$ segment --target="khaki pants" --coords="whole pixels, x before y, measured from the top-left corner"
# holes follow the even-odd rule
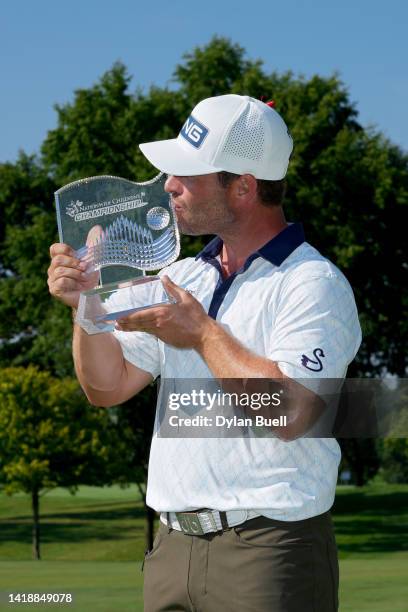
[[[195,536],[185,535],[180,531],[170,530],[161,523],[153,548],[145,557],[144,574],[144,612],[174,611],[217,612],[332,612],[338,610],[338,568],[337,553],[330,512],[303,521],[287,522],[258,517],[224,532]]]

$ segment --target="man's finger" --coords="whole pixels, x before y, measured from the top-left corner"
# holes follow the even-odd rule
[[[140,328],[146,327],[151,328],[156,326],[156,318],[151,318],[147,319],[139,317],[134,317],[130,316],[125,318],[121,318],[117,320],[117,323],[121,325],[129,326],[131,325],[135,327]]]
[[[68,255],[60,253],[54,255],[51,262],[50,267],[50,271],[58,267],[74,268],[83,271],[87,269],[88,265],[87,263]]]
[[[55,243],[50,246],[50,254],[51,258],[55,256],[60,254],[65,255],[72,257],[76,254],[75,253],[73,249],[68,245],[63,243]]]
[[[115,329],[122,331],[137,331],[149,333],[155,329],[155,325],[141,324],[136,323],[133,321],[117,320],[115,324]]]
[[[187,293],[186,291],[171,281],[171,279],[166,275],[162,276],[162,281],[166,291],[170,294],[170,296],[174,298],[178,301],[182,301],[181,300]]]
[[[73,268],[71,267],[57,266],[52,272],[54,280],[63,277],[71,278],[80,282],[86,282],[89,278],[89,274],[88,274],[80,269]]]
[[[65,293],[72,291],[78,291],[78,285],[77,281],[71,278],[65,276],[57,279],[52,282],[48,280],[48,285],[52,290],[52,294],[57,296],[61,296]]]

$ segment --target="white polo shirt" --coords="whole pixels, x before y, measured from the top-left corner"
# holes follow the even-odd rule
[[[361,333],[353,292],[347,280],[335,266],[304,240],[301,224],[291,224],[277,236],[249,257],[242,268],[224,281],[218,258],[223,243],[218,237],[211,241],[196,258],[189,258],[176,262],[160,273],[168,275],[175,283],[190,291],[212,317],[252,352],[276,362],[285,375],[298,379],[343,378],[360,345]],[[266,516],[281,520],[300,520],[326,512],[333,504],[340,454],[338,443],[334,438],[302,438],[287,442],[274,438],[165,438],[159,436],[159,420],[156,414],[149,464],[147,503],[157,511],[183,511],[206,507],[219,510],[252,509]],[[204,360],[193,350],[179,349],[167,345],[147,333],[115,331],[115,335],[121,344],[124,356],[129,362],[153,375],[168,379],[213,378]]]

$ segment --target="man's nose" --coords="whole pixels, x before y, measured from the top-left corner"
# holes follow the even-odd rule
[[[180,191],[180,181],[173,175],[168,175],[167,179],[164,186],[165,191],[169,193],[179,193]]]

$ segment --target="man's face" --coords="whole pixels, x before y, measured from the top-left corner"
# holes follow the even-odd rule
[[[225,227],[230,227],[236,217],[229,200],[228,189],[224,189],[219,183],[217,174],[194,176],[177,176],[169,175],[165,184],[165,191],[170,193],[180,232],[187,235],[222,234]]]

